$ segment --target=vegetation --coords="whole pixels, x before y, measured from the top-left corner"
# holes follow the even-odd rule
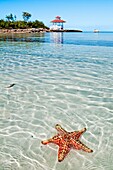
[[[22,14],[24,21],[26,21],[27,22],[31,16],[31,14],[27,12],[23,12],[23,16]]]
[[[31,15],[31,14],[27,12],[23,12],[22,16],[23,16],[24,21],[18,20],[15,19],[17,18],[15,14],[13,17],[13,14],[7,15],[6,16],[6,20],[1,19],[0,22],[0,29],[19,29],[34,28],[49,28],[45,26],[43,22],[37,20],[30,22],[32,21],[27,21],[30,19]]]
[[[7,22],[8,21],[16,21],[16,15],[13,16],[13,14],[9,14],[11,15],[6,15]]]

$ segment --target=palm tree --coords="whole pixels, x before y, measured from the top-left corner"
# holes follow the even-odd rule
[[[23,16],[24,21],[27,22],[31,16],[31,14],[27,12],[23,12],[22,16]]]
[[[14,16],[14,21],[16,21],[16,17],[17,18],[15,14]]]
[[[13,15],[14,14],[9,14],[11,15],[6,15],[6,18],[9,22],[10,20],[13,21],[14,20]]]
[[[8,15],[6,15],[6,18],[9,22],[10,20],[10,16]]]

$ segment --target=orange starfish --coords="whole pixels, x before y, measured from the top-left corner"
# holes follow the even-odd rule
[[[84,128],[81,130],[80,131],[68,132],[62,128],[59,124],[55,124],[57,125],[55,127],[58,132],[58,134],[51,138],[47,140],[40,142],[45,145],[49,143],[53,143],[59,146],[58,156],[58,160],[59,162],[63,161],[65,157],[69,152],[71,148],[77,149],[78,150],[82,150],[86,152],[93,152],[93,150],[92,150],[82,143],[79,139],[82,134],[86,131],[86,128]]]

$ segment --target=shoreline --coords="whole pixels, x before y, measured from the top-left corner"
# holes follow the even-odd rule
[[[0,33],[30,33],[43,32],[49,32],[49,30],[48,29],[40,28],[28,28],[26,29],[0,29]]]
[[[43,32],[41,33],[46,32],[82,32],[82,30],[75,30],[71,29],[73,30],[69,29],[71,30],[66,29],[62,30],[52,30],[44,28],[28,28],[26,29],[0,29],[0,33],[5,33],[3,34],[8,33],[39,33]]]

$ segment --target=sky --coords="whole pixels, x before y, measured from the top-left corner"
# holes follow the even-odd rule
[[[43,22],[46,26],[50,27],[51,25],[50,21],[54,19],[55,19],[56,15],[62,17],[60,18],[66,21],[65,25],[64,23],[64,28],[67,29],[79,29],[85,31],[91,31],[95,29],[98,29],[102,31],[113,31],[113,0],[0,0],[0,19],[6,19],[5,17],[11,13],[17,17],[17,20],[23,20],[22,16],[22,12],[27,12],[31,14],[32,15],[30,19],[31,21],[38,20]]]

